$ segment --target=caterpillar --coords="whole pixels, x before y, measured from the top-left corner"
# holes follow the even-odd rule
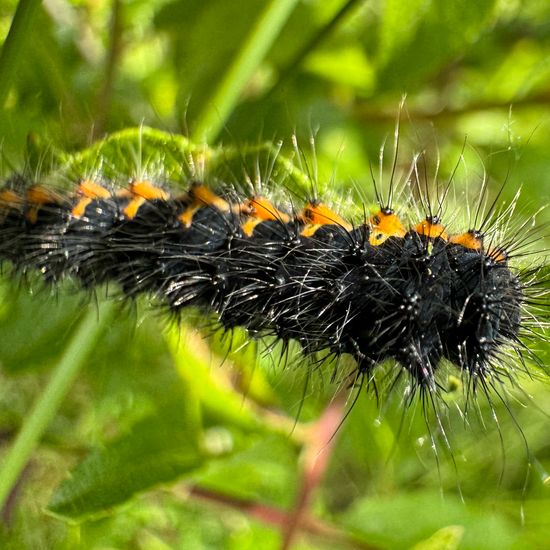
[[[537,277],[540,267],[521,269],[514,266],[514,258],[523,253],[530,237],[527,222],[516,228],[517,237],[503,237],[498,229],[513,213],[514,204],[499,210],[495,201],[483,215],[481,198],[468,228],[454,232],[445,227],[443,204],[453,179],[434,197],[409,177],[400,189],[392,183],[387,195],[375,186],[377,204],[357,219],[346,219],[316,196],[307,197],[300,206],[272,201],[263,192],[247,194],[222,182],[210,186],[204,177],[188,177],[183,191],[172,183],[145,177],[111,176],[108,169],[94,169],[91,176],[70,181],[69,190],[62,191],[19,174],[8,177],[0,190],[0,259],[21,274],[37,271],[51,284],[70,277],[88,289],[115,284],[129,299],[145,293],[157,297],[175,314],[191,306],[216,313],[225,331],[244,326],[251,337],[273,336],[287,346],[292,341],[299,342],[305,356],[323,352],[334,358],[349,354],[357,361],[356,376],[370,378],[379,365],[391,359],[396,365],[396,379],[406,373],[413,389],[438,392],[438,373],[444,363],[452,364],[474,390],[513,376],[512,350],[523,365],[525,356],[538,360],[525,342],[540,323],[537,316],[545,286]],[[393,203],[411,201],[416,189],[416,208],[424,212],[409,223]]]

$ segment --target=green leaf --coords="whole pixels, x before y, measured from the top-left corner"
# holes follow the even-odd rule
[[[463,537],[464,529],[462,526],[448,526],[439,530],[429,538],[415,545],[412,550],[457,550]]]
[[[486,550],[503,550],[513,548],[519,533],[508,519],[480,506],[465,506],[457,497],[447,493],[443,498],[439,492],[412,492],[407,494],[401,493],[386,497],[374,497],[357,501],[351,510],[345,514],[343,522],[346,528],[353,530],[367,542],[396,549],[407,548],[419,543],[427,544],[426,538],[431,538],[436,530],[441,530],[440,541],[449,544],[453,537],[444,531],[451,526],[464,528],[464,535],[460,546],[461,550],[476,550],[482,547]],[[431,548],[449,548],[449,546],[431,546]],[[454,532],[455,541],[458,533]]]
[[[280,154],[279,147],[269,142],[250,145],[210,147],[193,143],[183,136],[143,126],[135,128],[128,128],[112,134],[79,152],[59,154],[59,166],[45,178],[59,187],[66,186],[72,190],[73,182],[88,176],[120,180],[125,184],[129,178],[147,178],[162,175],[163,179],[170,180],[174,189],[179,182],[185,190],[191,181],[199,180],[216,183],[220,181],[243,189],[246,194],[252,191],[246,182],[250,179],[256,180],[262,175],[262,187],[277,181],[277,190],[287,187],[306,195],[310,193],[312,183],[309,174],[295,165],[290,157]],[[254,164],[262,172],[250,174],[246,167]]]
[[[166,177],[177,181],[184,177],[190,175],[185,171],[189,164],[188,156],[197,150],[184,136],[176,135],[146,127],[126,129],[116,133],[78,153],[66,156],[65,163],[60,168],[61,173],[71,178],[70,184],[88,174],[95,174],[98,170],[103,177],[117,179],[122,173],[125,178],[132,177],[140,178],[152,173],[162,173]]]
[[[175,367],[181,379],[199,399],[206,419],[214,424],[233,425],[244,431],[263,431],[265,427],[261,418],[251,406],[243,400],[242,396],[231,387],[228,380],[224,380],[222,371],[217,372],[212,367],[212,358],[206,345],[203,351],[200,347],[202,337],[198,334],[180,334],[177,330],[167,331],[166,339],[173,357]],[[207,358],[200,352],[206,351]],[[219,360],[220,364],[222,360],[220,356]]]
[[[188,394],[187,403],[182,394],[179,398],[163,404],[163,410],[152,414],[136,424],[130,432],[110,443],[104,449],[96,449],[73,470],[70,477],[61,484],[52,497],[49,508],[52,513],[74,520],[82,520],[88,517],[109,511],[112,507],[123,503],[137,493],[163,483],[171,482],[183,475],[189,473],[202,465],[206,457],[200,446],[198,418],[194,416],[194,404]]]
[[[36,282],[34,292],[20,288],[14,282],[4,282],[0,287],[1,302],[0,309],[0,332],[2,336],[2,346],[0,346],[0,363],[9,373],[36,368],[44,368],[53,363],[62,352],[82,309],[82,296],[69,296],[65,293],[55,299],[51,291],[40,282]]]
[[[200,486],[222,494],[245,500],[268,503],[282,507],[288,508],[293,505],[299,483],[297,465],[299,450],[290,438],[284,435],[276,434],[267,434],[260,436],[249,436],[243,449],[219,460],[210,462],[206,468],[195,475],[194,479]]]
[[[322,50],[311,55],[304,64],[307,70],[339,85],[344,86],[349,86],[357,90],[361,94],[371,93],[373,83],[373,68],[366,56],[364,51],[359,48],[349,48],[345,48],[326,50]]]

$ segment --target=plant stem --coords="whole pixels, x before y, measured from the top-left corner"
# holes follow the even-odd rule
[[[360,0],[347,0],[327,23],[314,34],[297,53],[287,66],[281,72],[278,79],[272,88],[268,91],[263,99],[271,98],[294,73],[308,55],[318,47],[338,26],[347,15],[356,7],[365,4]]]
[[[212,97],[198,117],[192,137],[194,142],[211,142],[216,138],[236,104],[240,94],[252,74],[271,47],[298,0],[271,0],[268,4],[243,44],[240,51],[220,82]]]
[[[28,41],[33,18],[40,4],[40,0],[20,0],[15,13],[7,36],[0,53],[0,109],[3,109],[18,64],[24,57],[22,53]]]
[[[0,469],[0,508],[3,507],[11,491],[42,435],[53,418],[72,384],[78,372],[112,317],[116,306],[110,302],[101,306],[100,319],[96,308],[90,305],[89,310],[80,323],[54,371],[50,381],[27,417],[22,428],[8,452]]]
[[[107,56],[102,88],[98,95],[97,100],[95,122],[93,132],[95,138],[101,137],[104,132],[106,124],[109,118],[109,114],[117,71],[123,50],[123,38],[124,23],[123,6],[121,0],[113,0],[110,28],[110,42]]]

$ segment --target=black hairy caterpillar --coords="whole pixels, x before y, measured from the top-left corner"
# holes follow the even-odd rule
[[[513,207],[496,213],[494,204],[484,216],[478,209],[467,232],[449,233],[441,221],[447,186],[434,209],[427,193],[417,186],[425,216],[408,225],[394,212],[394,187],[385,200],[377,191],[378,207],[352,224],[314,197],[299,209],[283,207],[260,194],[248,196],[226,185],[209,186],[199,178],[188,178],[185,192],[174,191],[173,185],[132,177],[126,185],[102,170],[95,170],[92,177],[79,180],[67,193],[18,175],[8,178],[0,192],[0,259],[9,261],[19,273],[38,270],[49,283],[71,276],[89,289],[104,283],[116,283],[128,297],[146,293],[160,297],[174,313],[192,305],[216,312],[225,330],[242,325],[253,336],[273,335],[285,344],[296,339],[306,354],[326,351],[330,355],[350,354],[357,360],[357,375],[370,377],[376,366],[390,358],[400,365],[397,376],[407,372],[415,388],[438,391],[437,371],[444,360],[456,366],[474,388],[511,376],[509,350],[514,350],[522,363],[524,355],[537,359],[524,342],[532,329],[533,309],[541,292],[541,282],[534,278],[538,268],[519,270],[509,263],[525,244],[525,226],[520,227],[518,240],[498,240],[494,226],[512,214]]]

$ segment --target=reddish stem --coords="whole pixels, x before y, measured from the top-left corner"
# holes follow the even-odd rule
[[[336,439],[337,432],[345,416],[345,394],[340,394],[332,401],[318,421],[311,426],[303,453],[302,482],[294,508],[290,513],[284,526],[281,550],[289,550],[296,536],[304,524],[313,495],[314,491],[322,480],[329,464],[331,455]]]

